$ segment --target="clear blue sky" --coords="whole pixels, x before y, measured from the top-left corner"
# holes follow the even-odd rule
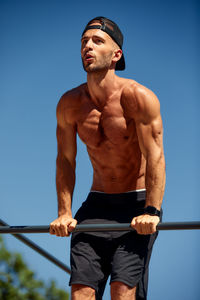
[[[66,91],[86,81],[86,75],[82,68],[80,56],[80,35],[87,21],[96,16],[103,15],[116,21],[124,34],[124,53],[127,67],[124,72],[118,72],[119,76],[133,79],[153,90],[160,100],[164,127],[164,140],[167,170],[167,182],[163,206],[164,212],[164,221],[188,221],[200,219],[199,179],[199,109],[200,25],[200,7],[197,1],[188,0],[176,1],[134,1],[110,1],[24,0],[0,0],[0,142],[0,188],[1,210],[0,217],[11,225],[47,225],[57,216],[57,205],[55,183],[56,138],[55,134],[56,126],[55,109],[60,96]],[[200,293],[199,277],[200,273],[200,250],[200,231],[161,232],[155,246],[150,268],[149,300],[198,300]],[[31,268],[37,273],[38,278],[46,280],[53,278],[58,282],[59,286],[68,290],[68,275],[36,253],[12,237],[4,236],[9,249],[21,252]],[[74,195],[73,212],[79,207],[90,189],[92,172],[84,144],[78,141],[77,180]],[[47,234],[27,236],[69,265],[69,239],[53,237]],[[107,290],[104,299],[109,299]]]

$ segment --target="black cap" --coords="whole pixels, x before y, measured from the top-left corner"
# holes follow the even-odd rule
[[[97,17],[89,21],[84,30],[82,34],[82,37],[86,31],[92,29],[99,29],[107,33],[116,43],[120,48],[121,49],[122,49],[123,43],[123,35],[120,30],[116,23],[112,21],[111,20],[101,16],[102,17]],[[124,70],[125,68],[125,61],[123,53],[122,56],[120,60],[116,63],[116,70]],[[96,21],[100,23],[100,25],[91,25]]]

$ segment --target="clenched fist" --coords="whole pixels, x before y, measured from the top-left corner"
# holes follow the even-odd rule
[[[139,216],[133,218],[133,219],[131,223],[131,227],[135,229],[136,230],[138,234],[149,235],[147,234],[152,234],[156,232],[156,228],[159,222],[160,222],[160,218],[157,216],[153,216],[148,214],[144,214]]]
[[[71,232],[75,229],[77,222],[77,220],[76,220],[71,217],[64,215],[63,215],[59,217],[50,224],[50,234],[51,234],[62,237],[67,236],[69,236]]]

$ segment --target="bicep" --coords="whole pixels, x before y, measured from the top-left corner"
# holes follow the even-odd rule
[[[136,119],[136,127],[140,148],[145,158],[146,158],[150,155],[155,157],[158,155],[160,155],[163,150],[163,128],[161,116],[160,111],[160,105],[159,101],[156,96],[153,92],[147,89],[139,89],[137,95],[138,105],[138,109]]]
[[[160,114],[158,115],[152,119],[148,120],[148,122],[139,121],[136,123],[136,127],[138,138],[140,148],[142,153],[146,159],[150,156],[155,158],[160,156],[163,151],[163,131],[162,120]]]
[[[76,151],[76,123],[69,120],[69,112],[67,108],[69,107],[68,100],[67,96],[63,96],[60,100],[57,106],[56,114],[57,120],[57,128],[56,132],[57,140],[57,150],[58,154],[57,157],[57,161],[60,160],[68,160],[72,166],[75,164]]]
[[[61,126],[58,122],[57,129],[57,148],[58,154],[57,158],[60,159],[68,160],[72,167],[75,167],[75,160],[77,151],[76,138],[76,129],[75,125],[69,124],[67,123],[63,126]]]

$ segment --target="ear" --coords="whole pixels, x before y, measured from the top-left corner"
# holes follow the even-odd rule
[[[112,61],[116,63],[118,62],[116,61],[119,61],[121,59],[122,55],[122,50],[120,49],[116,49],[113,54],[113,58]]]

